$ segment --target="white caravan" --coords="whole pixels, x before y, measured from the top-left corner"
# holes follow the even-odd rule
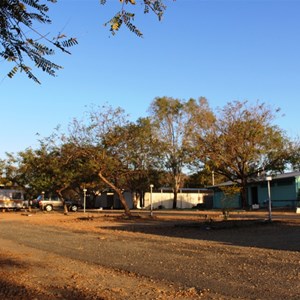
[[[24,208],[25,206],[24,195],[23,191],[15,189],[1,189],[0,187],[0,209],[14,209],[18,210]]]

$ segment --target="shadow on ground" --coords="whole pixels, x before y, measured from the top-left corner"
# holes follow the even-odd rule
[[[300,251],[300,223],[296,223],[284,221],[277,221],[269,222],[262,220],[235,220],[219,221],[215,222],[211,221],[187,222],[161,222],[155,219],[151,221],[137,220],[134,223],[129,221],[122,221],[119,226],[106,226],[105,229],[114,230],[120,230],[130,232],[138,232],[146,234],[201,240],[212,241],[231,245],[279,250],[294,251]]]

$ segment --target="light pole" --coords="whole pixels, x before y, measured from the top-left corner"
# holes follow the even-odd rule
[[[84,206],[84,214],[86,211],[86,195],[87,189],[85,188],[83,189],[84,197],[84,204],[83,202]]]
[[[152,184],[150,184],[150,215],[152,218],[153,214],[153,207],[152,196],[152,192],[154,185]]]
[[[42,196],[42,199],[40,200],[44,201],[45,199],[45,192],[43,191],[41,192]],[[42,210],[44,210],[43,201],[41,206]],[[40,203],[41,202],[37,203],[40,204]]]
[[[271,199],[271,195],[270,182],[272,179],[271,175],[266,177],[268,189],[268,203],[269,219],[270,223],[272,220],[272,210]]]

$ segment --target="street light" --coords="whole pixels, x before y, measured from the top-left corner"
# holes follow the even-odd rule
[[[152,190],[154,186],[153,184],[150,184],[150,215],[152,218],[153,214],[153,209],[152,194]]]
[[[87,189],[85,188],[83,189],[84,197],[84,214],[86,211],[86,195]]]
[[[270,182],[272,179],[271,175],[266,177],[268,189],[268,203],[269,219],[270,223],[272,220],[272,214],[271,209],[272,211],[271,204],[271,195]]]

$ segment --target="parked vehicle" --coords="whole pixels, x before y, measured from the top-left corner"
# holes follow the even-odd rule
[[[23,191],[15,189],[2,189],[1,187],[0,192],[0,208],[3,209],[12,209],[19,210],[23,208],[26,208],[26,202],[24,199],[24,195]]]
[[[60,209],[64,208],[64,201],[57,197],[49,198],[38,197],[36,202],[37,202],[40,209],[45,210],[49,212],[53,210],[54,209]],[[67,207],[68,211],[76,212],[80,206],[80,205],[78,202],[70,200],[65,200],[65,203]]]
[[[43,199],[43,197],[44,196],[40,195],[38,197],[32,200],[30,200],[30,204],[32,207],[36,207],[39,208],[39,201]]]

